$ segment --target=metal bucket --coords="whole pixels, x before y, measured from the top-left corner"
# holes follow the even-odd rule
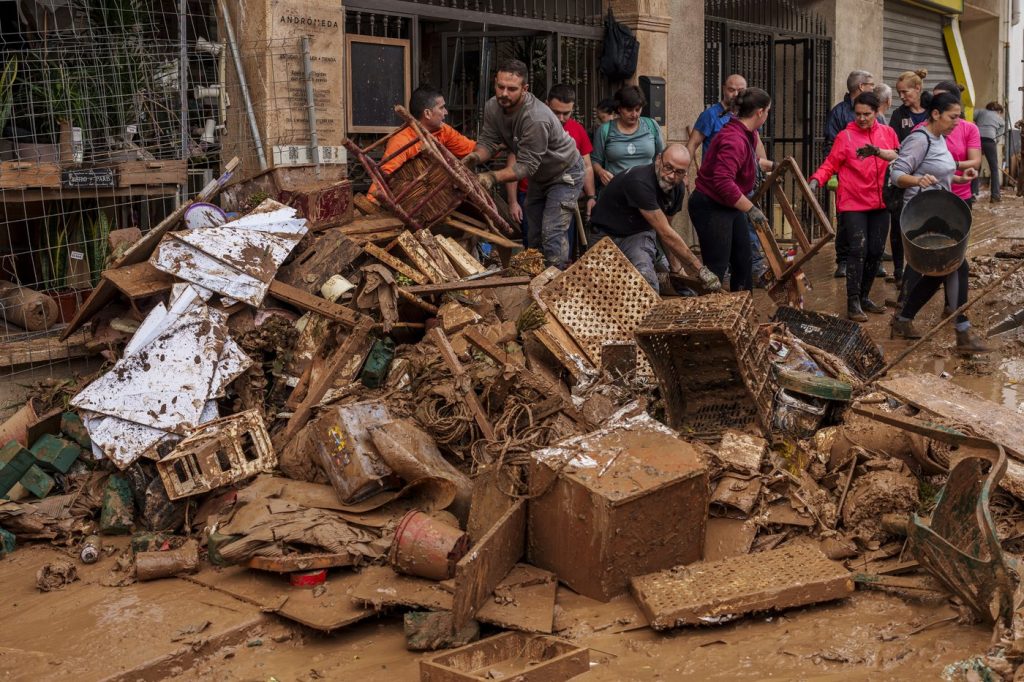
[[[433,518],[424,512],[414,510],[407,513],[399,522],[389,553],[389,561],[396,571],[407,574],[440,581],[453,577],[456,563],[465,555],[469,547],[469,539],[467,534],[459,529]]]
[[[951,192],[944,190],[919,191],[903,208],[900,220],[901,234],[907,263],[920,274],[931,276],[944,276],[956,271],[965,258],[972,218],[970,209],[964,201]]]

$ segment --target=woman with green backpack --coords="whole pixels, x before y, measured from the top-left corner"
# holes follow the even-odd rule
[[[614,176],[632,167],[652,164],[658,154],[664,150],[665,145],[657,122],[640,114],[647,102],[640,88],[633,84],[620,89],[614,97],[618,118],[608,121],[598,128],[594,137],[591,158],[596,177],[601,185],[607,185]]]

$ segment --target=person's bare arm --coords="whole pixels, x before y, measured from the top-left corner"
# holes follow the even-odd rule
[[[640,213],[655,231],[662,244],[668,252],[670,259],[674,256],[676,260],[692,267],[695,273],[702,267],[701,261],[694,255],[680,235],[672,228],[664,212],[660,210],[649,211],[641,209]]]
[[[705,137],[703,133],[696,129],[692,129],[689,135],[686,145],[688,151],[691,159],[696,159],[696,151],[703,143]]]
[[[583,155],[584,167],[584,179],[583,177],[585,197],[596,197],[596,192],[595,175],[593,165],[590,154]],[[589,198],[586,202],[586,215],[589,217],[596,202],[596,198]]]
[[[600,164],[594,160],[592,163],[593,173],[596,178],[601,180],[603,185],[610,183],[614,176]]]
[[[965,171],[968,169],[981,169],[982,151],[980,148],[972,148],[967,150],[968,156],[966,160],[957,163],[957,170]]]
[[[507,201],[511,217],[521,225],[523,216],[521,208],[518,201],[518,182],[509,182],[505,184]],[[511,167],[515,162],[515,157],[514,153],[509,153],[506,167]]]

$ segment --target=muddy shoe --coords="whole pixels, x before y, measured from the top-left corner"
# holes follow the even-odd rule
[[[903,320],[893,317],[891,324],[891,337],[898,337],[908,339],[918,339],[922,337],[922,333],[915,327],[912,320]]]
[[[837,263],[837,267],[834,273],[833,277],[837,279],[845,278],[846,276],[847,266],[845,262]]]
[[[886,307],[875,303],[867,297],[860,300],[860,305],[863,311],[875,314],[882,314],[886,312]]]
[[[984,353],[991,352],[993,349],[984,342],[984,340],[970,329],[962,331],[956,331],[956,350],[960,353]]]
[[[866,322],[868,319],[861,306],[860,302],[856,300],[852,300],[848,302],[847,311],[847,318],[856,322]]]

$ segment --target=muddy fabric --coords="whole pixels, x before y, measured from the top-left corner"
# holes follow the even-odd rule
[[[378,529],[366,528],[347,521],[338,512],[309,508],[275,497],[265,498],[254,490],[246,489],[239,492],[236,503],[216,521],[217,532],[223,536],[239,536],[221,545],[218,550],[222,558],[229,563],[241,563],[255,556],[279,557],[298,552],[347,553],[357,565],[383,557],[390,545],[391,537]]]
[[[43,566],[37,571],[36,582],[37,588],[43,592],[58,590],[79,579],[75,565],[68,560],[58,559]]]

